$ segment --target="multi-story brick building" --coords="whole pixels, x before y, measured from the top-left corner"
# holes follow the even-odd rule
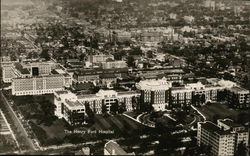
[[[132,36],[130,32],[119,30],[115,30],[113,34],[113,39],[118,42],[130,41],[131,40],[131,36]]]
[[[127,68],[127,63],[124,61],[120,61],[122,60],[118,61],[112,61],[102,62],[101,65],[103,69],[107,69],[118,68]]]
[[[227,119],[223,119],[225,120],[218,120],[218,125],[215,124],[209,121],[203,122],[199,122],[198,125],[197,136],[197,140],[198,146],[200,146],[204,145],[209,147],[210,151],[209,151],[212,156],[233,156],[236,154],[237,148],[239,144],[241,142],[247,146],[248,146],[248,142],[249,134],[248,129],[243,126],[236,124],[231,120]]]
[[[181,106],[181,107],[185,105],[190,105],[192,101],[193,90],[187,89],[189,88],[181,87],[175,87],[171,89],[171,98],[170,102],[172,107],[176,107]]]
[[[198,131],[197,136],[198,146],[200,146],[204,145],[210,147],[210,151],[211,155],[216,156],[233,156],[234,154],[234,148],[235,138],[235,134],[231,134],[230,131],[225,131],[219,128],[218,126],[211,122],[207,122],[203,123],[198,123]]]
[[[164,40],[163,32],[157,30],[153,30],[149,29],[151,30],[143,30],[141,34],[140,35],[140,39],[142,44],[146,46],[155,46],[160,42]]]
[[[159,79],[161,80],[143,80],[136,84],[137,89],[141,91],[141,103],[148,103],[153,106],[154,109],[159,111],[160,110],[165,110],[169,105],[169,98],[171,94],[170,89],[172,86],[172,84],[168,82],[164,79]]]
[[[208,84],[202,84],[201,82],[193,83],[189,83],[184,85],[180,87],[172,87],[172,82],[167,80],[164,76],[162,79],[158,80],[153,79],[141,81],[141,82],[137,84],[137,88],[141,91],[141,95],[142,103],[148,102],[152,104],[157,103],[157,102],[161,103],[161,107],[155,110],[165,110],[163,105],[167,105],[166,107],[181,107],[185,105],[196,104],[201,105],[199,104],[204,104],[208,102],[214,102],[218,101],[219,96],[220,92],[226,92],[224,96],[228,98],[223,99],[229,102],[229,103],[233,103],[237,108],[249,108],[249,91],[237,86],[234,82],[216,79],[208,79]],[[159,90],[164,90],[168,90],[168,94],[163,95],[163,91],[156,91]],[[163,101],[165,97],[165,102]]]
[[[249,90],[236,86],[233,87],[226,90],[227,94],[226,92],[226,99],[229,103],[230,106],[236,108],[249,108],[250,106],[250,94]]]
[[[75,126],[79,126],[84,125],[85,121],[85,114],[86,116],[85,106],[82,102],[69,100],[66,99],[64,103],[61,104],[61,114],[63,114],[63,117],[70,125]]]
[[[231,133],[235,133],[236,135],[236,147],[235,145],[236,149],[240,143],[243,143],[247,147],[249,144],[249,132],[247,128],[239,124],[233,122],[233,120],[229,119],[219,119],[217,122],[217,123],[219,127],[224,129],[225,130],[231,130]]]
[[[114,60],[114,56],[112,55],[107,55],[101,54],[99,55],[90,55],[88,59],[90,61],[88,62],[97,63],[106,62],[107,58],[108,59]]]
[[[7,63],[9,64],[5,63],[7,64],[2,64],[2,78],[4,83],[11,83],[12,78],[16,77],[14,73],[14,67],[12,63]]]
[[[37,62],[9,62],[7,65],[6,62],[2,68],[3,74],[3,81],[6,83],[11,83],[12,95],[20,96],[23,95],[32,95],[47,94],[52,93],[55,91],[62,90],[66,87],[70,87],[72,84],[72,78],[67,72],[62,69],[58,67],[56,63],[51,61],[47,62],[41,62],[35,61]]]
[[[11,80],[14,78],[22,78],[35,76],[39,76],[48,75],[50,74],[52,70],[56,68],[56,64],[53,62],[14,62],[9,62],[8,64],[4,63],[6,64],[2,65],[3,77],[3,81],[6,83],[11,83]]]
[[[121,77],[122,74],[128,74],[128,68],[120,68],[116,69],[92,69],[80,70],[74,71],[74,73],[73,77],[75,82],[99,82],[100,80],[101,75],[112,74],[113,76],[113,74],[117,77]]]
[[[69,87],[71,84],[71,78],[69,75],[65,74],[53,74],[55,75],[41,76],[36,77],[20,78],[13,78],[12,81],[12,95],[20,96],[27,95],[33,95],[50,94],[56,92],[54,91],[64,90],[65,87]]]
[[[98,93],[94,94],[85,94],[77,95],[68,91],[58,91],[54,93],[54,104],[56,105],[55,114],[57,116],[60,118],[67,118],[66,121],[67,121],[69,117],[65,117],[69,115],[63,112],[64,107],[66,107],[71,110],[76,110],[74,109],[80,110],[84,110],[86,105],[95,113],[98,114],[102,114],[104,110],[108,113],[112,112],[111,111],[111,107],[116,104],[119,106],[124,104],[126,111],[132,111],[134,106],[132,105],[134,97],[135,98],[137,98],[141,95],[138,93],[133,91],[123,92],[117,92],[113,90],[100,90]],[[77,107],[75,108],[70,108],[68,107]]]

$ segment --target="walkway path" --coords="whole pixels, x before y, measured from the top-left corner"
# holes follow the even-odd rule
[[[191,106],[198,114],[202,116],[205,121],[207,120],[205,116],[205,115],[202,114],[197,108],[192,105]]]
[[[138,115],[136,119],[124,113],[121,115],[123,115],[139,123],[143,125],[151,128],[155,128],[155,126],[153,125],[146,124],[140,121],[139,118],[143,115],[147,113],[143,113],[139,115]]]

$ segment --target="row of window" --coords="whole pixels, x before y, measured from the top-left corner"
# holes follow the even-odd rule
[[[59,90],[57,89],[55,90],[47,90],[33,91],[34,90],[30,91],[25,91],[17,92],[13,92],[14,95],[32,95],[41,94],[52,93],[57,90]]]

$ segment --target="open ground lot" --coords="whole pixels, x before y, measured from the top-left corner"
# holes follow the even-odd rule
[[[226,104],[222,103],[212,103],[214,104],[207,105],[200,107],[198,107],[198,110],[209,120],[213,121],[214,118],[230,118],[236,121],[237,119],[238,121],[238,115],[242,113],[246,114],[248,113],[249,115],[249,111],[247,110],[236,110],[229,108],[228,107]]]

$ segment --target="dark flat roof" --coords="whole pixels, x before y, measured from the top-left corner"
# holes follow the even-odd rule
[[[21,74],[30,74],[29,70],[25,68],[23,68],[23,66],[19,63],[15,63],[15,68],[21,72]]]
[[[101,80],[103,78],[115,78],[117,77],[113,74],[104,74],[100,75]]]
[[[232,121],[228,119],[226,120],[227,119],[223,120],[220,120],[221,122],[231,127],[243,127],[243,126]]]
[[[119,73],[126,73],[128,72],[128,68],[124,68],[110,69],[103,69],[100,68],[96,69],[86,69],[74,71],[74,75],[75,74],[79,76],[90,75],[97,75],[104,74]]]
[[[226,135],[230,133],[230,131],[225,131],[218,127],[218,126],[211,122],[204,122],[206,123],[202,123],[202,128],[203,128],[212,133],[217,133],[221,135]]]

